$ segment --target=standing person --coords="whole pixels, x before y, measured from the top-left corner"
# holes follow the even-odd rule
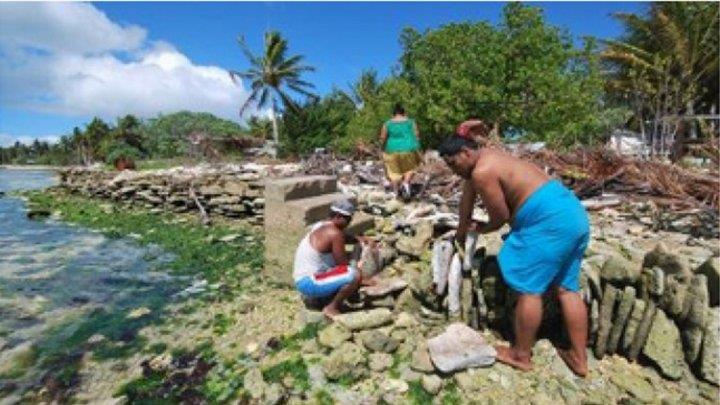
[[[362,275],[358,269],[363,263],[349,264],[345,251],[346,237],[344,231],[351,221],[356,208],[349,200],[338,200],[331,205],[328,219],[314,224],[306,235],[301,241],[296,251],[294,262],[293,276],[297,289],[305,298],[314,299],[332,299],[322,310],[325,316],[331,319],[340,313],[340,307],[343,301],[357,291],[362,281]]]
[[[515,340],[511,347],[496,346],[499,361],[525,371],[532,369],[531,353],[542,318],[542,294],[551,288],[556,289],[571,346],[569,350],[557,350],[560,356],[574,373],[584,377],[587,373],[586,345],[587,341],[587,308],[579,293],[579,276],[581,261],[589,239],[589,223],[586,211],[574,194],[556,180],[552,180],[537,166],[494,149],[481,140],[480,144],[466,136],[454,135],[443,142],[439,149],[440,154],[451,169],[466,180],[459,208],[460,220],[456,235],[460,246],[464,246],[464,240],[469,229],[482,233],[493,232],[508,222],[512,229],[498,254],[498,262],[504,281],[520,295],[516,305],[514,322]],[[479,194],[489,214],[489,222],[473,222],[471,216],[476,198]]]
[[[419,152],[420,146],[418,129],[415,121],[407,117],[405,110],[401,104],[397,103],[393,109],[393,117],[385,122],[381,130],[380,141],[384,151],[383,158],[387,175],[397,196],[408,200],[411,196],[411,182],[414,172],[421,162]]]

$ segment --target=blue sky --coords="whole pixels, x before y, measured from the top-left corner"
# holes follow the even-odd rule
[[[104,3],[0,3],[0,145],[29,140],[35,137],[52,140],[97,116],[112,121],[121,114],[132,113],[145,118],[182,109],[211,112],[219,116],[238,120],[237,107],[247,94],[243,88],[230,82],[225,71],[230,68],[243,69],[248,66],[234,39],[242,33],[255,51],[261,48],[263,31],[276,28],[289,40],[290,52],[303,54],[317,70],[307,76],[321,95],[329,92],[334,85],[345,89],[365,68],[374,68],[383,76],[388,75],[400,56],[399,33],[407,25],[419,30],[432,29],[451,22],[485,20],[497,25],[505,2],[428,3],[311,3],[299,2],[227,3],[168,3],[108,2]],[[640,12],[644,4],[635,2],[555,3],[532,3],[544,9],[546,18],[551,24],[567,29],[577,41],[584,35],[608,38],[621,34],[621,26],[609,16],[614,12]]]

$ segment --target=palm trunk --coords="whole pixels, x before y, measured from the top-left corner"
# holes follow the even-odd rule
[[[277,118],[275,112],[275,104],[273,100],[270,107],[270,116],[272,124],[273,136],[273,144],[271,150],[272,157],[276,157],[277,155],[279,143],[279,135],[278,131]]]

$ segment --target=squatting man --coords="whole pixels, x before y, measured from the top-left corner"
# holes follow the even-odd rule
[[[295,254],[293,276],[297,290],[301,293],[304,299],[309,300],[313,303],[329,301],[322,310],[323,314],[330,319],[339,314],[343,300],[351,296],[359,289],[360,285],[371,285],[376,283],[374,278],[363,278],[362,272],[363,262],[354,260],[349,263],[345,248],[346,243],[359,243],[372,251],[376,250],[373,243],[362,236],[355,237],[345,234],[345,230],[350,223],[355,212],[355,207],[350,201],[342,199],[334,202],[331,206],[327,220],[319,222],[313,225],[300,243]]]

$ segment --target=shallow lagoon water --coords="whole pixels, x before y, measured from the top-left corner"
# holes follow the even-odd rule
[[[142,246],[129,238],[111,239],[98,232],[60,222],[51,218],[39,221],[27,219],[25,201],[7,193],[14,190],[45,188],[56,182],[51,171],[0,170],[0,191],[6,192],[0,199],[0,364],[9,357],[15,348],[43,342],[52,339],[52,332],[76,324],[82,324],[87,316],[100,310],[107,313],[123,314],[133,309],[170,296],[178,290],[178,284],[164,270],[173,257],[156,246]]]

